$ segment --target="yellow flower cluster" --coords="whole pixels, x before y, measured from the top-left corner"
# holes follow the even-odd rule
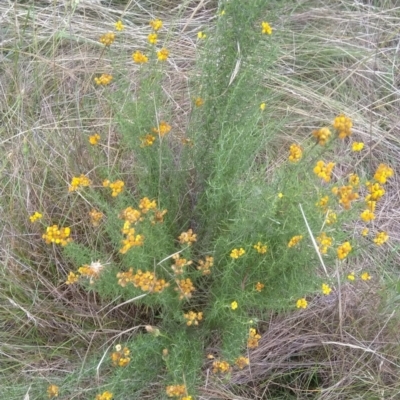
[[[187,390],[185,385],[171,385],[166,387],[166,393],[168,397],[179,397],[181,398],[186,395]]]
[[[292,237],[289,242],[288,244],[288,248],[294,247],[295,246],[302,240],[303,236],[302,235],[299,235]]]
[[[348,280],[353,281],[355,280],[355,276],[354,272],[351,272],[347,277]]]
[[[296,307],[299,308],[303,308],[303,309],[307,308],[308,304],[307,300],[304,298],[300,298],[302,299],[298,299],[296,303]]]
[[[359,197],[358,193],[353,192],[353,186],[351,185],[347,185],[349,186],[335,187],[332,189],[332,193],[339,197],[339,203],[342,204],[343,208],[347,210],[351,209],[351,202],[355,200],[359,199]]]
[[[387,232],[383,231],[378,233],[377,233],[376,237],[373,239],[374,243],[380,246],[386,242],[389,238]]]
[[[322,283],[322,291],[324,295],[328,295],[330,294],[332,290],[329,285],[324,283],[323,285]]]
[[[325,232],[323,232],[317,237],[317,241],[319,244],[319,249],[321,253],[322,254],[326,254],[328,250],[328,249],[332,244],[333,240],[332,238],[327,236]]]
[[[153,128],[152,129],[153,132],[159,134],[161,138],[162,137],[164,136],[171,131],[171,127],[168,123],[164,121],[160,121],[158,128],[155,127]]]
[[[146,135],[140,138],[141,142],[141,147],[148,147],[153,145],[156,139],[156,138],[154,135],[150,134],[146,134]]]
[[[361,274],[361,279],[365,281],[370,280],[371,278],[371,277],[368,272],[365,272]]]
[[[112,189],[112,197],[117,197],[123,190],[124,186],[124,182],[120,180],[116,180],[115,182],[109,182],[111,181],[107,179],[103,181],[103,187],[110,187],[108,188]]]
[[[184,273],[184,267],[192,264],[192,261],[188,261],[184,258],[180,258],[180,254],[175,254],[171,257],[174,261],[174,263],[171,268],[174,272],[175,275],[180,275]]]
[[[261,335],[258,334],[255,328],[250,328],[249,333],[249,337],[247,343],[247,347],[250,348],[254,348],[258,347],[259,343],[260,338],[261,340]]]
[[[41,236],[45,240],[46,244],[52,244],[50,243],[59,244],[62,246],[65,246],[73,240],[69,237],[71,232],[71,231],[69,227],[61,228],[58,227],[58,225],[53,225],[46,228],[46,233]]]
[[[174,289],[179,292],[179,299],[181,300],[185,298],[188,299],[192,297],[192,293],[196,290],[190,278],[185,278],[187,279],[177,280],[176,281],[178,287]]]
[[[232,250],[230,254],[230,257],[234,259],[237,259],[245,254],[245,250],[243,248],[237,249],[236,248]]]
[[[262,29],[262,33],[264,34],[271,35],[272,33],[272,29],[270,25],[269,24],[269,23],[263,21],[261,24]]]
[[[343,139],[351,135],[351,129],[353,125],[351,119],[342,114],[334,118],[333,124],[334,128],[338,131],[338,135],[340,139]]]
[[[95,77],[94,80],[96,84],[100,86],[100,85],[105,86],[110,84],[113,78],[112,75],[108,74],[103,74],[99,77]]]
[[[329,196],[323,196],[325,197],[321,197],[319,201],[315,204],[316,206],[321,208],[324,212],[327,211],[327,206],[329,202]]]
[[[59,387],[56,385],[52,384],[50,385],[49,385],[47,389],[47,393],[49,398],[58,397],[59,393]]]
[[[128,207],[121,212],[120,211],[119,217],[127,222],[134,224],[142,220],[140,211],[131,207]]]
[[[319,145],[324,146],[327,142],[328,141],[330,136],[331,136],[331,132],[329,128],[325,127],[322,128],[316,131],[315,129],[312,133],[312,134],[317,140]]]
[[[157,32],[157,31],[161,29],[163,25],[163,23],[160,19],[157,19],[150,21],[149,24],[153,30]]]
[[[103,219],[104,215],[103,213],[95,209],[92,209],[89,213],[89,214],[91,221],[92,226],[96,227],[99,226],[101,220]]]
[[[354,142],[352,145],[352,151],[355,152],[360,152],[364,147],[364,143],[360,142]]]
[[[99,277],[100,274],[104,268],[104,265],[99,262],[101,261],[95,261],[97,262],[92,262],[90,265],[86,264],[77,269],[79,270],[75,273],[71,271],[69,274],[65,283],[68,285],[70,285],[75,283],[80,279],[78,278],[82,277],[90,278],[90,284],[93,284],[95,279]]]
[[[120,21],[118,21],[114,24],[115,28],[117,31],[121,31],[124,30],[125,26],[123,25],[122,21],[118,20]]]
[[[366,222],[368,222],[375,219],[375,214],[369,209],[365,209],[360,215],[361,219]]]
[[[289,152],[289,161],[294,162],[298,162],[302,157],[303,152],[301,147],[300,146],[296,144],[292,144],[290,147]]]
[[[354,173],[352,175],[351,173],[349,177],[348,181],[349,179],[349,184],[353,186],[358,186],[360,182],[360,179],[358,175]]]
[[[191,229],[190,229],[186,232],[182,232],[180,236],[178,238],[180,244],[186,244],[186,242],[189,246],[193,243],[197,241],[197,235],[195,234],[193,234],[193,230]]]
[[[257,250],[257,252],[261,254],[265,254],[266,253],[268,248],[266,247],[268,246],[260,242],[259,242],[252,247]]]
[[[130,226],[131,223],[129,221],[125,221],[122,231],[123,234],[126,235],[125,238],[121,242],[123,246],[120,250],[121,255],[122,254],[126,254],[129,249],[133,247],[135,247],[142,246],[144,242],[144,236],[140,234],[135,235],[135,229]]]
[[[185,319],[187,319],[187,323],[186,321],[187,326],[189,326],[193,325],[197,326],[199,323],[203,318],[203,312],[198,312],[198,313],[191,311],[187,312],[189,313],[184,314]]]
[[[204,100],[200,97],[197,97],[194,101],[194,103],[196,107],[200,107],[204,104]]]
[[[147,63],[148,61],[148,57],[141,52],[142,51],[137,50],[132,54],[132,58],[134,62],[140,64]]]
[[[101,138],[99,134],[97,132],[96,134],[89,136],[89,143],[92,145],[97,145]]]
[[[204,261],[199,259],[197,269],[198,270],[202,272],[202,275],[208,275],[212,272],[210,270],[213,265],[214,259],[214,258],[210,256],[206,256]]]
[[[148,41],[149,43],[154,45],[156,44],[158,40],[158,36],[157,33],[153,33],[155,32],[148,34]]]
[[[169,55],[169,51],[165,48],[163,48],[157,52],[157,57],[159,61],[165,61],[167,60]]]
[[[331,178],[331,176],[335,163],[331,162],[326,164],[321,160],[319,160],[313,170],[315,174],[326,182],[330,182]]]
[[[123,347],[119,344],[115,346],[115,350],[116,351],[111,354],[111,358],[113,366],[125,367],[125,366],[129,364],[130,360],[129,355],[130,355],[130,351],[127,347],[121,348]]]
[[[42,218],[44,216],[41,213],[37,212],[34,213],[34,214],[29,217],[31,223],[33,223],[38,220]]]
[[[261,292],[265,286],[263,283],[259,282],[257,282],[255,286],[255,290],[259,292]]]
[[[78,177],[73,177],[71,183],[69,187],[69,192],[72,192],[77,190],[81,187],[87,187],[91,185],[91,180],[84,175],[82,174]]]
[[[249,358],[241,356],[242,357],[238,357],[235,361],[235,365],[240,369],[242,369],[248,365],[249,365]]]
[[[378,167],[376,173],[375,171],[374,179],[381,184],[385,184],[388,178],[392,177],[394,174],[393,169],[388,166],[384,164],[380,164]]]
[[[352,249],[352,248],[349,242],[348,241],[344,243],[337,248],[337,255],[340,260],[346,258]]]
[[[115,40],[115,33],[111,32],[109,32],[104,34],[100,37],[99,41],[106,46],[110,46]]]
[[[142,213],[145,214],[149,211],[151,210],[155,210],[157,206],[157,204],[155,200],[152,200],[152,201],[147,197],[145,197],[141,199],[139,203],[139,208],[140,208]]]
[[[151,222],[153,225],[157,223],[163,223],[164,221],[164,216],[167,212],[167,210],[165,209],[163,210],[155,210],[154,214],[151,218]]]
[[[96,400],[112,400],[113,396],[112,392],[106,391],[101,394],[99,394],[96,396]]]
[[[197,38],[201,40],[205,39],[207,36],[204,32],[201,31],[197,33]]]
[[[385,189],[378,183],[373,183],[368,181],[367,183],[366,181],[366,186],[369,193],[366,197],[366,201],[373,200],[373,201],[377,201],[381,199],[385,193]]]
[[[237,301],[233,301],[231,304],[231,308],[232,310],[236,310],[238,308],[238,304]]]
[[[333,224],[337,221],[337,217],[336,213],[331,210],[328,210],[327,215],[325,220],[326,224],[330,225]]]
[[[231,368],[231,367],[227,361],[214,361],[212,365],[213,367],[213,373],[226,373],[230,372]]]
[[[169,284],[163,279],[157,279],[154,273],[147,271],[143,272],[140,268],[134,275],[133,269],[131,267],[128,272],[121,272],[117,273],[118,283],[120,286],[125,287],[128,283],[132,283],[135,287],[139,287],[143,291],[153,293],[161,293]]]

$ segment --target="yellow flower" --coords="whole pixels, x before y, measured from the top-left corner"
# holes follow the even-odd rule
[[[257,284],[255,286],[255,290],[259,292],[263,291],[262,290],[265,286],[265,285],[259,282],[257,282]]]
[[[159,19],[155,19],[157,20],[153,20],[149,22],[150,25],[154,31],[157,31],[161,29],[163,25],[163,22]]]
[[[122,21],[118,20],[120,21],[118,21],[114,24],[115,28],[117,31],[121,31],[124,30],[125,26],[123,25]]]
[[[201,107],[204,103],[204,101],[201,97],[197,97],[194,102],[197,107]]]
[[[92,145],[97,145],[100,139],[100,135],[96,133],[96,134],[89,136],[89,143]]]
[[[203,313],[201,312],[195,313],[197,312],[189,311],[188,313],[184,314],[185,319],[187,319],[187,323],[186,321],[187,326],[189,326],[193,325],[197,326],[199,323],[203,318]]]
[[[260,106],[260,110],[263,111],[264,111],[266,107],[266,103],[261,103]]]
[[[119,344],[114,347],[116,351],[111,354],[111,358],[113,366],[115,366],[124,367],[129,364],[130,360],[130,357],[127,357],[130,355],[130,351],[127,347],[121,348],[123,347]]]
[[[242,357],[238,357],[235,361],[236,366],[237,365],[239,369],[243,369],[245,366],[249,365],[249,358],[241,356]]]
[[[34,213],[34,214],[29,217],[31,223],[33,223],[38,220],[42,218],[44,216],[41,213],[37,212]]]
[[[146,134],[145,136],[140,138],[141,142],[140,148],[147,147],[148,147],[153,145],[156,139],[156,138],[154,135],[150,134]]]
[[[112,189],[112,197],[117,197],[123,190],[124,186],[124,182],[120,180],[114,181],[116,182],[110,182],[108,179],[103,181],[103,187],[110,187],[108,188]]]
[[[334,128],[338,131],[338,135],[340,139],[343,139],[351,135],[352,121],[350,118],[342,114],[334,118],[333,124]]]
[[[280,199],[284,197],[283,193],[278,193],[278,198],[280,198]]]
[[[139,50],[132,54],[132,58],[134,62],[140,64],[149,62],[148,61],[148,57],[144,55],[141,51],[139,51]]]
[[[71,271],[70,273],[69,271],[69,274],[65,283],[68,285],[69,285],[73,284],[77,282],[79,277],[78,275]]]
[[[198,40],[199,39],[205,39],[207,36],[205,33],[200,31],[200,32],[197,33]]]
[[[139,207],[142,213],[145,214],[149,211],[151,210],[155,210],[157,206],[156,200],[152,200],[152,201],[147,197],[145,197],[141,199],[139,203]]]
[[[332,171],[335,165],[335,163],[331,162],[326,164],[321,160],[319,160],[313,170],[313,171],[317,176],[321,178],[326,182],[330,182],[331,178]]]
[[[168,123],[164,121],[160,121],[159,126],[158,128],[152,128],[152,130],[154,133],[158,133],[162,138],[164,136],[171,131],[171,127]]]
[[[331,134],[331,132],[328,127],[323,127],[322,129],[316,130],[312,132],[313,136],[318,140],[318,144],[322,146],[326,144]]]
[[[297,308],[303,308],[303,309],[307,308],[308,304],[307,300],[304,298],[300,298],[302,299],[297,300],[296,305]]]
[[[337,220],[337,214],[330,210],[328,210],[327,215],[325,220],[326,224],[330,225],[335,223]]]
[[[213,373],[217,373],[219,372],[224,373],[228,373],[231,369],[231,368],[228,362],[224,361],[214,361],[213,364]]]
[[[262,29],[262,33],[265,34],[271,35],[272,33],[272,29],[268,22],[263,22],[261,23]]]
[[[361,219],[365,221],[366,222],[368,222],[375,219],[375,216],[373,212],[368,209],[365,209],[360,215]]]
[[[315,204],[316,206],[321,208],[324,212],[325,211],[327,210],[327,206],[329,202],[329,196],[323,196],[325,197],[321,197],[319,201]]]
[[[348,280],[353,281],[355,280],[355,276],[354,272],[351,272],[347,277]]]
[[[99,77],[95,77],[94,80],[97,85],[101,85],[105,86],[110,84],[113,78],[112,75],[108,74],[103,74]]]
[[[350,175],[348,180],[350,185],[354,186],[358,186],[360,182],[360,179],[358,175],[354,173]]]
[[[221,16],[225,15],[225,10],[222,10],[219,14],[219,16]]]
[[[363,236],[367,236],[369,232],[369,229],[368,228],[364,228],[361,232],[362,237]]]
[[[322,283],[322,291],[324,295],[328,295],[330,294],[332,290],[329,285],[328,285],[324,283],[323,285]]]
[[[235,301],[234,300],[231,304],[231,308],[232,310],[236,310],[238,307],[238,303]]]
[[[349,242],[345,242],[337,248],[337,255],[340,260],[346,258],[352,249],[352,248]]]
[[[375,180],[382,184],[385,184],[387,179],[388,178],[392,177],[394,174],[393,169],[388,166],[384,164],[380,164],[377,169],[376,174],[375,172],[374,178]]]
[[[112,400],[113,396],[112,392],[106,391],[104,392],[103,393],[96,396],[96,400]]]
[[[386,242],[389,238],[389,235],[384,231],[380,232],[379,232],[373,240],[376,245],[380,246]]]
[[[292,144],[290,147],[289,152],[289,161],[294,162],[298,162],[302,157],[302,150],[300,146],[296,144]]]
[[[328,249],[332,244],[333,240],[332,238],[327,236],[325,232],[323,232],[317,237],[317,241],[319,244],[319,249],[321,253],[322,254],[326,254],[328,250]]]
[[[54,384],[50,385],[49,385],[47,389],[47,393],[49,398],[58,397],[59,393],[59,387],[56,385],[52,385]]]
[[[176,280],[176,282],[178,287],[174,289],[179,292],[179,299],[181,300],[185,298],[186,299],[190,299],[192,296],[192,292],[196,291],[196,289],[193,284],[190,278],[186,278],[188,279]]]
[[[252,247],[257,250],[257,252],[261,254],[265,254],[267,251],[267,245],[263,244],[260,242],[259,242]]]
[[[112,32],[108,32],[100,37],[99,41],[106,46],[109,46],[114,42],[115,38],[115,33]]]
[[[368,272],[365,272],[361,274],[361,279],[365,281],[370,280],[371,278],[371,277]]]
[[[288,248],[294,247],[295,246],[302,240],[303,236],[302,235],[299,235],[292,237],[289,242],[288,244]]]
[[[258,334],[255,328],[250,328],[249,333],[249,337],[247,343],[247,347],[250,348],[254,348],[258,347],[259,343],[258,343],[261,338],[261,335]]]
[[[237,249],[236,248],[231,251],[230,256],[232,258],[237,259],[245,254],[245,250],[243,248]]]
[[[169,51],[165,48],[162,48],[161,50],[157,52],[157,57],[159,61],[165,61],[167,60],[169,55]]]
[[[197,241],[197,234],[194,234],[192,229],[190,229],[186,232],[182,232],[178,239],[181,245],[182,244],[186,244],[186,242],[189,246],[193,243]]]
[[[355,152],[360,152],[364,147],[364,143],[360,142],[354,142],[352,145],[352,151]]]
[[[71,232],[71,231],[69,227],[61,228],[57,226],[59,225],[53,225],[46,228],[46,233],[41,236],[45,240],[46,244],[52,244],[50,243],[58,244],[62,246],[66,246],[68,243],[72,241],[73,240],[69,237]]]
[[[149,43],[155,45],[157,43],[158,39],[158,35],[155,33],[151,33],[148,35],[148,39]]]

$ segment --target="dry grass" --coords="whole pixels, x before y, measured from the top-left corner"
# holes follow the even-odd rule
[[[155,16],[163,19],[168,30],[180,33],[168,42],[173,51],[164,88],[173,105],[174,120],[181,134],[188,122],[191,97],[189,79],[195,72],[196,32],[211,24],[215,11],[215,1],[187,2],[127,2],[126,8],[98,1],[81,0],[76,8],[50,0],[24,4],[9,1],[0,3],[0,111],[3,120],[0,128],[1,170],[1,289],[0,337],[4,345],[0,353],[2,368],[18,371],[23,376],[34,371],[73,370],[90,347],[124,331],[128,326],[132,307],[120,307],[117,314],[105,314],[114,306],[80,290],[59,288],[69,268],[59,262],[60,256],[53,250],[43,251],[40,237],[28,223],[25,216],[39,209],[48,211],[50,218],[64,217],[70,204],[64,188],[73,174],[103,167],[90,162],[84,144],[88,134],[101,130],[108,138],[102,150],[106,156],[105,165],[112,166],[121,155],[116,147],[117,137],[113,112],[87,79],[95,72],[107,72],[124,66],[133,49],[145,46],[147,21]],[[370,151],[357,162],[367,177],[381,161],[389,163],[396,173],[387,187],[388,195],[379,207],[375,224],[388,232],[392,239],[386,251],[380,250],[381,265],[376,265],[369,248],[364,249],[362,257],[348,270],[369,269],[378,282],[380,275],[389,288],[400,259],[396,249],[400,238],[400,119],[399,10],[394,1],[370,2],[308,0],[285,4],[273,26],[280,49],[279,63],[273,71],[266,71],[263,85],[273,93],[267,103],[285,122],[274,147],[268,153],[279,152],[288,141],[302,141],[312,130],[329,123],[337,113],[344,112],[354,120],[354,139],[366,142]],[[330,399],[366,398],[398,398],[399,335],[393,322],[398,320],[389,303],[382,302],[378,287],[368,294],[362,286],[343,288],[340,315],[336,296],[331,303],[315,298],[311,309],[293,315],[273,316],[265,324],[262,344],[252,355],[252,372],[233,375],[233,385],[206,386],[203,395],[204,399],[307,398]],[[121,16],[127,28],[122,39],[100,59],[98,39]],[[128,91],[135,95],[137,68],[131,64]],[[42,352],[60,354],[44,367]],[[338,169],[345,175],[352,167],[345,158]],[[74,215],[69,215],[69,223],[74,225]],[[52,194],[45,188],[53,185]],[[38,345],[32,346],[32,337]]]

